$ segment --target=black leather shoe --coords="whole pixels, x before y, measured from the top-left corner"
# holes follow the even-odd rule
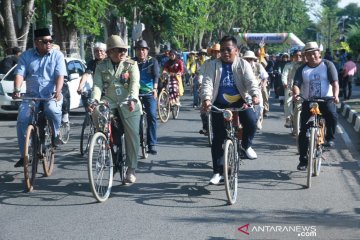
[[[23,158],[19,158],[21,159],[15,163],[17,164],[14,165],[15,168],[22,167],[24,166],[24,159]]]
[[[157,152],[155,148],[148,148],[150,149],[146,152],[152,154],[153,155],[157,155]]]
[[[307,164],[303,163],[299,163],[297,167],[297,170],[301,171],[305,171],[307,168]]]
[[[331,148],[335,146],[335,145],[334,141],[330,140],[331,141],[327,141],[324,145],[326,147],[330,147]]]

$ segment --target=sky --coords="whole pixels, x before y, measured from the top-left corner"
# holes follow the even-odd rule
[[[357,3],[359,7],[360,5],[360,1],[358,0],[340,0],[338,5],[340,8],[344,8],[346,6],[350,3]]]

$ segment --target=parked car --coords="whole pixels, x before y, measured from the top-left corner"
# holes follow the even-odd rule
[[[69,86],[70,94],[70,109],[78,108],[82,106],[81,96],[77,92],[77,88],[78,88],[81,77],[85,73],[86,66],[83,60],[75,58],[65,58],[67,70],[68,75],[65,80]],[[13,100],[11,96],[13,92],[14,86],[14,81],[15,77],[14,72],[16,65],[6,74],[0,74],[0,114],[17,114],[18,108],[22,100]],[[85,85],[84,89],[88,90],[92,88],[92,78],[90,78]],[[21,88],[21,93],[26,93],[26,86],[25,80]]]

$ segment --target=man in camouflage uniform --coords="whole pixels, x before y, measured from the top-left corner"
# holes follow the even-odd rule
[[[127,51],[128,47],[119,36],[113,35],[107,39],[107,52],[108,58],[97,64],[94,79],[94,84],[91,99],[93,101],[97,100],[98,101],[103,100],[108,101],[113,112],[118,112],[124,129],[126,153],[126,165],[128,166],[128,170],[126,178],[127,182],[132,183],[136,182],[135,172],[140,144],[139,128],[140,116],[142,112],[141,105],[138,98],[140,83],[140,78],[138,65],[136,61],[130,59],[127,55]],[[93,116],[93,120],[97,119],[98,109],[95,109]],[[104,92],[104,96],[101,97],[102,92]],[[90,111],[92,110],[90,106]]]

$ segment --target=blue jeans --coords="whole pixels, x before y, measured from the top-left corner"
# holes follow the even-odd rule
[[[17,120],[17,133],[18,141],[20,152],[21,157],[23,157],[26,131],[27,128],[32,119],[31,109],[30,109],[28,101],[24,100],[20,105]],[[57,102],[53,99],[43,103],[44,109],[44,113],[46,117],[53,125],[55,132],[56,137],[59,133],[59,129],[61,124],[62,112],[62,107],[63,99]],[[38,112],[39,102],[38,104],[35,111]]]
[[[153,146],[157,145],[157,100],[153,97],[155,96],[143,96],[142,98],[142,102],[144,106],[144,111],[146,112],[147,116],[147,122],[148,126],[147,133],[147,143],[150,148]]]
[[[193,106],[199,106],[199,85],[198,78],[199,77],[195,76],[193,82]]]

